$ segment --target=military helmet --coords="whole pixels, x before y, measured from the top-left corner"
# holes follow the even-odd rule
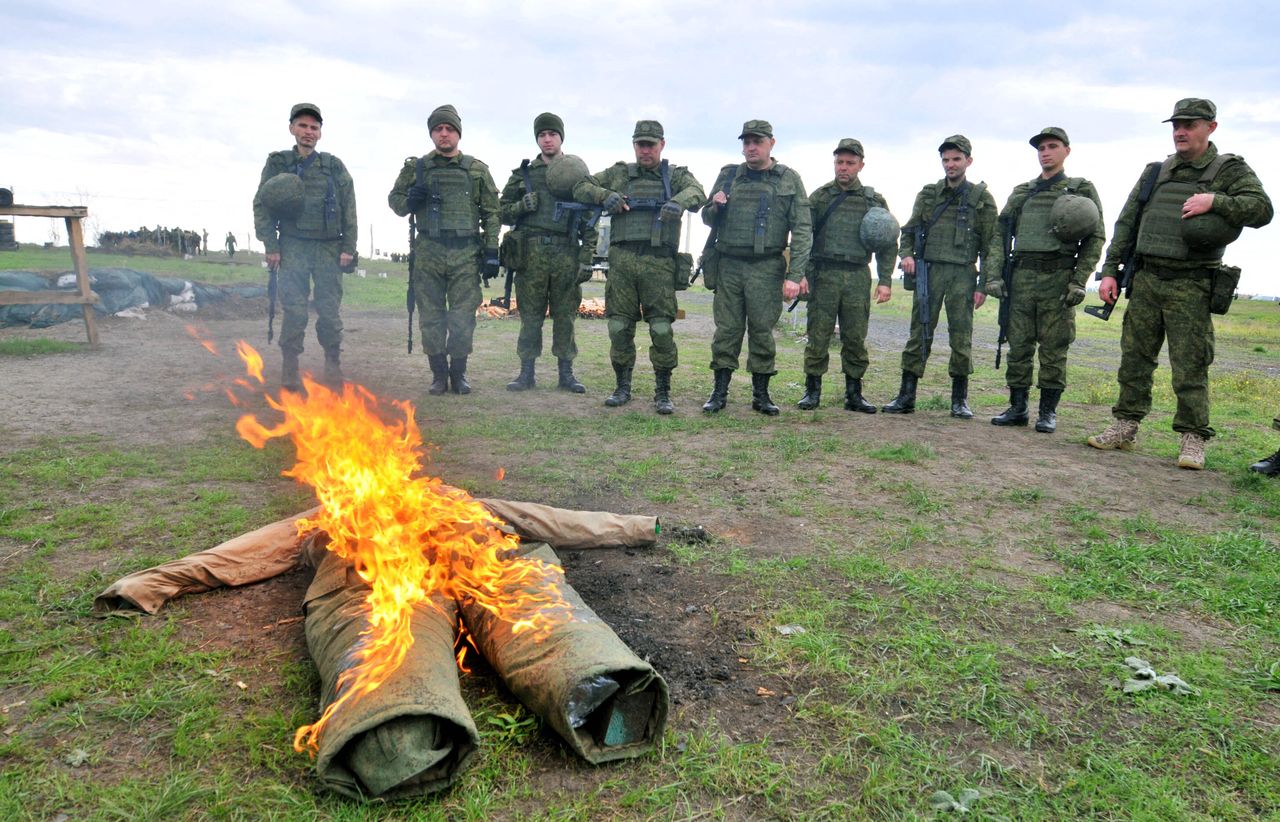
[[[566,199],[571,199],[573,189],[577,184],[589,176],[589,169],[583,160],[578,156],[566,154],[561,154],[550,162],[547,167],[546,181],[549,189],[555,196]]]
[[[900,235],[900,226],[897,220],[886,208],[875,206],[868,209],[862,219],[859,231],[860,240],[863,246],[873,251],[884,252],[897,249]]]
[[[1059,241],[1073,243],[1081,241],[1095,230],[1100,216],[1099,210],[1095,202],[1087,196],[1064,194],[1054,203],[1050,212],[1050,231]]]
[[[1233,227],[1219,214],[1210,212],[1181,220],[1181,232],[1183,240],[1191,249],[1202,250],[1221,248],[1238,239],[1242,232],[1242,227]]]
[[[278,219],[294,217],[301,213],[304,201],[304,191],[302,182],[296,173],[282,172],[272,177],[263,183],[260,190],[262,201],[272,215]]]

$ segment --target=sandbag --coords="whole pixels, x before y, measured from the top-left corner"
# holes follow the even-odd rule
[[[531,542],[544,542],[558,549],[612,548],[619,547],[644,547],[653,545],[656,540],[659,522],[657,517],[571,510],[548,506],[535,503],[486,498],[477,500],[494,514],[511,526],[512,530],[524,540]]]

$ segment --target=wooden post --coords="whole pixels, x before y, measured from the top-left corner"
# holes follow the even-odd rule
[[[0,206],[0,215],[50,217],[63,217],[67,226],[69,242],[79,293],[71,294],[61,291],[0,291],[0,305],[29,304],[78,304],[82,306],[89,344],[96,346],[99,342],[92,306],[100,300],[90,287],[81,220],[87,216],[87,208],[83,206],[36,206],[15,204],[10,206]]]

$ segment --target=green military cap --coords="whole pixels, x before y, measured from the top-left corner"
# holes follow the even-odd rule
[[[659,142],[664,140],[664,129],[660,122],[653,120],[638,120],[633,133],[633,142]]]
[[[865,154],[862,144],[857,139],[851,138],[844,138],[839,141],[837,146],[833,153],[836,154],[842,152],[850,152],[855,154],[860,157],[865,158]]]
[[[534,121],[534,137],[543,131],[551,130],[559,134],[562,140],[564,139],[564,124],[562,118],[555,114],[548,112],[544,112],[536,117]]]
[[[454,106],[447,104],[435,109],[429,116],[428,122],[429,132],[438,126],[444,124],[450,125],[460,134],[462,133],[461,122],[459,114]]]
[[[315,104],[309,103],[297,103],[292,108],[290,114],[290,123],[301,114],[309,114],[322,124],[323,120],[320,110]]]
[[[744,139],[747,135],[752,135],[769,138],[773,138],[773,130],[771,125],[768,121],[759,119],[745,121],[739,139]]]
[[[1161,122],[1170,122],[1176,120],[1190,120],[1201,119],[1209,121],[1216,121],[1216,106],[1211,100],[1199,98],[1185,98],[1177,101],[1172,116]]]
[[[1037,148],[1044,139],[1051,138],[1055,138],[1061,141],[1065,146],[1069,146],[1069,139],[1067,134],[1064,129],[1054,126],[1045,127],[1045,128],[1029,139],[1030,145]]]
[[[956,134],[945,139],[938,148],[939,153],[949,149],[955,149],[959,150],[967,156],[971,155],[971,144],[968,138],[960,134]]]

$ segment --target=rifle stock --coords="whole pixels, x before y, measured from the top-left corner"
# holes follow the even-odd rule
[[[918,226],[915,231],[913,243],[913,254],[916,284],[915,290],[918,320],[921,326],[922,338],[922,361],[927,361],[930,354],[932,341],[930,301],[929,265],[924,258],[926,233],[922,226]]]
[[[406,306],[408,315],[407,330],[407,353],[412,353],[413,347],[413,317],[416,305],[416,298],[413,280],[413,271],[416,258],[416,220],[412,212],[409,216],[409,236],[410,250],[408,258],[408,281],[406,293]]]

